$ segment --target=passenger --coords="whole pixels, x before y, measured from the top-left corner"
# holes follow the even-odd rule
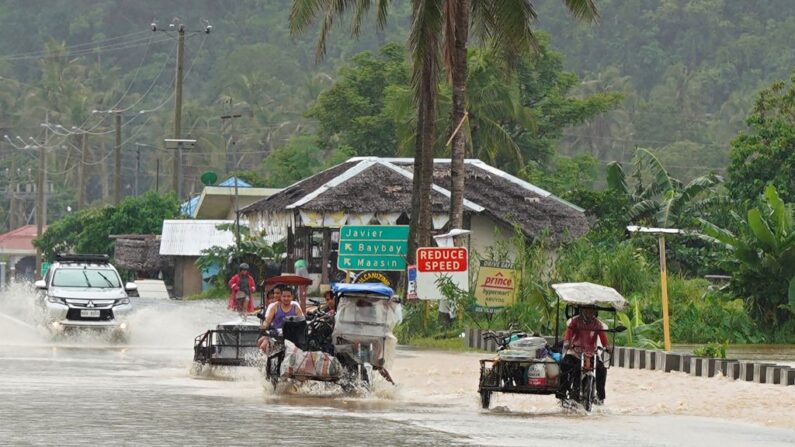
[[[597,316],[597,309],[593,307],[581,307],[579,315],[575,316],[570,320],[564,337],[563,348],[565,355],[561,362],[561,382],[557,397],[561,399],[566,398],[566,390],[573,386],[575,390],[572,398],[580,398],[576,395],[578,387],[575,386],[580,375],[580,353],[596,353],[598,343],[606,350],[610,350],[607,336],[605,331],[608,327]],[[603,403],[606,397],[605,389],[607,372],[602,360],[598,359],[595,368],[595,378],[598,404]]]
[[[263,330],[276,329],[280,329],[283,327],[285,318],[291,316],[303,316],[303,313],[298,303],[294,302],[292,298],[292,290],[288,288],[284,288],[281,292],[280,301],[269,307],[266,316],[266,318],[261,327]]]
[[[325,304],[321,306],[321,310],[323,310],[326,314],[330,316],[334,316],[336,309],[336,301],[334,297],[332,292],[329,290],[324,293]]]
[[[254,312],[255,308],[251,297],[255,290],[255,282],[253,278],[249,273],[249,265],[246,263],[241,263],[239,267],[239,273],[233,276],[229,281],[228,285],[231,290],[231,295],[228,302],[228,308],[235,310],[239,313],[241,317],[245,320],[247,313]]]

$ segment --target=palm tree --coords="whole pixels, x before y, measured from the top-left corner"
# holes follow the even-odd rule
[[[467,107],[467,51],[470,22],[474,25],[473,30],[480,39],[488,42],[503,55],[508,66],[512,65],[517,56],[527,53],[538,43],[531,27],[536,15],[532,0],[471,0],[446,0],[444,4],[445,15],[444,36],[445,67],[452,85],[452,107],[450,127],[452,133],[451,170],[451,192],[450,223],[452,228],[460,228],[463,224],[463,212],[465,142],[465,133],[461,130]],[[591,21],[596,19],[598,15],[594,0],[564,0],[565,6],[576,19]]]
[[[435,120],[438,92],[438,78],[442,53],[449,78],[453,85],[453,106],[450,129],[453,134],[451,212],[451,225],[461,227],[463,216],[464,165],[465,149],[464,133],[459,131],[466,112],[467,50],[470,22],[478,35],[506,55],[506,61],[511,62],[516,55],[524,53],[534,46],[536,40],[530,25],[536,16],[532,0],[413,0],[409,47],[413,63],[412,76],[417,112],[412,213],[409,241],[409,262],[413,262],[414,247],[429,245],[432,226],[430,195],[432,186]],[[336,18],[349,11],[353,11],[352,35],[358,35],[364,18],[372,7],[376,6],[378,26],[383,27],[387,19],[389,0],[294,0],[290,18],[291,32],[300,33],[318,16],[323,17],[317,49],[317,57],[321,58],[325,53],[327,36]],[[564,4],[577,19],[594,20],[597,16],[594,0],[564,0]]]

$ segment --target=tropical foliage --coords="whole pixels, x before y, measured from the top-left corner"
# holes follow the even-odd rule
[[[142,196],[126,198],[117,206],[109,206],[88,209],[71,213],[49,226],[43,235],[34,241],[34,245],[41,250],[45,259],[53,259],[57,253],[85,253],[113,255],[113,241],[108,237],[113,234],[160,234],[164,219],[171,219],[178,215],[179,205],[173,196],[165,196],[151,192]]]
[[[727,269],[733,274],[732,285],[738,296],[745,298],[752,317],[762,326],[781,329],[792,328],[792,321],[795,321],[795,221],[793,217],[793,204],[784,202],[778,194],[775,187],[769,186],[765,188],[764,201],[761,206],[749,209],[745,219],[732,212],[738,232],[734,232],[714,225],[703,219],[704,232],[718,242],[730,252],[731,256],[727,261]]]

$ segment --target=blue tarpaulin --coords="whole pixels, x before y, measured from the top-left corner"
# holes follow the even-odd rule
[[[394,295],[394,291],[389,287],[385,285],[377,283],[349,284],[347,283],[332,283],[332,292],[336,294],[339,293],[364,294],[375,294],[390,298]]]

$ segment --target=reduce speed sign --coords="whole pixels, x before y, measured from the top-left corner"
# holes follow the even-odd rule
[[[468,291],[468,253],[465,247],[422,247],[417,249],[416,261],[417,265],[417,294],[419,299],[434,300],[443,299],[442,294],[436,283],[440,276],[447,276],[461,290]]]

